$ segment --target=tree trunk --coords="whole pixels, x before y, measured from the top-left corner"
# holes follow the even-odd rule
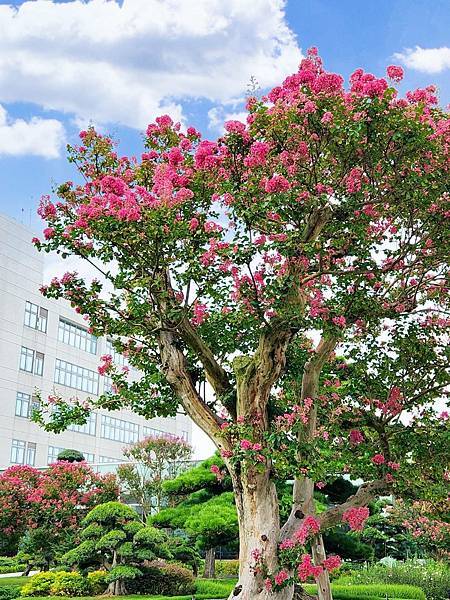
[[[333,600],[332,595],[329,574],[327,570],[324,570],[317,579],[318,589],[318,596],[319,600]],[[311,543],[312,549],[312,553],[314,564],[319,565],[326,559],[325,549],[322,535],[320,534],[315,536]]]
[[[293,600],[294,586],[287,587],[278,592],[272,592],[265,587],[264,577],[259,568],[263,563],[269,574],[274,575],[279,571],[277,554],[280,531],[277,493],[274,484],[270,479],[268,469],[263,474],[251,468],[240,476],[232,474],[238,513],[240,546],[239,555],[240,570],[238,583],[229,596],[229,600]],[[256,562],[254,554],[255,550],[261,553],[261,562]]]
[[[205,563],[203,577],[208,579],[215,578],[215,551],[216,551],[215,547],[210,547],[212,548],[207,549],[205,557]]]
[[[110,583],[105,593],[108,595],[112,595],[117,596],[126,595],[126,590],[125,583],[121,580],[117,580]]]
[[[33,564],[28,562],[25,570],[22,574],[22,576],[28,576],[30,573],[33,567]]]

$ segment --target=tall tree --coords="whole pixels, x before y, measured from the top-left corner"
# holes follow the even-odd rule
[[[296,72],[262,99],[249,97],[247,122],[227,121],[224,135],[215,141],[200,141],[200,134],[191,127],[184,132],[165,115],[146,128],[145,151],[139,159],[119,157],[110,138],[90,129],[81,133],[82,145],[70,148],[69,157],[85,180],[82,184],[66,183],[57,188],[58,202],[44,198],[38,212],[48,221],[44,241],[34,240],[38,248],[81,257],[97,268],[100,279],[89,282],[71,272],[42,289],[48,297],[68,299],[90,322],[93,333],[113,337],[116,350],[127,353],[132,364],[143,372],[142,380],[132,383],[114,367],[111,357],[105,355],[100,373],[110,373],[117,391],[90,404],[106,408],[126,406],[148,417],[173,414],[179,402],[222,452],[232,479],[240,529],[240,576],[234,597],[291,600],[295,582],[335,565],[334,561],[315,566],[306,553],[295,567],[285,566],[279,545],[296,534],[301,541],[345,517],[359,523],[367,502],[402,485],[402,478],[391,473],[394,452],[385,445],[384,424],[378,437],[370,437],[370,451],[357,453],[366,482],[352,500],[315,517],[305,505],[324,453],[318,454],[321,373],[337,352],[364,352],[368,335],[379,341],[387,334],[392,339],[408,326],[426,329],[434,341],[448,329],[449,246],[448,171],[450,125],[448,115],[438,108],[434,87],[412,91],[402,99],[388,82],[358,68],[351,76],[348,89],[339,75],[326,72],[314,48]],[[298,451],[283,459],[295,480],[292,514],[280,529],[272,437],[277,436],[278,416],[272,408],[291,345],[307,336],[315,340],[302,372],[301,406],[305,428],[291,435],[302,439]],[[55,400],[64,409],[55,413],[46,427],[58,431],[90,407]],[[327,454],[343,440],[350,460],[357,437],[347,438],[345,420],[331,403],[335,422]],[[423,397],[408,399],[414,418],[409,430],[413,437],[435,425],[431,413],[421,411]],[[367,407],[377,414],[376,398],[388,411],[399,394],[390,390],[388,397],[373,396]],[[416,487],[409,464],[423,459],[412,449],[411,462],[404,461],[405,486]],[[388,75],[394,83],[402,78],[402,68],[389,66]],[[423,471],[428,478],[442,477],[443,465]],[[351,394],[362,406],[365,392],[355,386]],[[200,384],[207,380],[212,395],[199,393]],[[437,384],[427,396],[439,393]]]
[[[123,450],[123,454],[133,462],[121,464],[116,472],[121,486],[122,492],[134,502],[138,503],[142,510],[142,519],[144,523],[152,512],[158,512],[162,508],[164,498],[163,487],[165,481],[176,476],[184,466],[186,462],[192,456],[192,448],[186,441],[181,438],[168,434],[164,436],[149,436],[140,441],[133,444]]]

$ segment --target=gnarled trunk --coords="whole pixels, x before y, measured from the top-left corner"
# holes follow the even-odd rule
[[[117,580],[115,581],[114,581],[109,584],[105,594],[117,596],[126,595],[126,590],[125,583],[121,580]]]
[[[216,548],[212,547],[207,549],[205,556],[205,562],[204,569],[203,578],[207,578],[207,579],[215,577],[215,556]]]
[[[261,473],[252,468],[242,474],[240,478],[234,474],[233,479],[239,523],[240,552],[239,556],[240,566],[239,581],[228,598],[238,600],[292,600],[294,593],[293,585],[278,592],[271,592],[266,589],[263,576],[258,568],[260,564],[255,559],[255,551],[261,552],[261,559],[270,574],[275,574],[279,571],[277,553],[280,531],[278,505],[278,499],[274,483],[270,479],[268,470]]]

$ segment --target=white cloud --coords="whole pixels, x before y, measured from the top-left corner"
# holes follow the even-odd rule
[[[439,73],[446,69],[450,69],[450,47],[430,48],[423,48],[417,46],[413,49],[405,49],[403,53],[398,53],[394,54],[394,58],[401,61],[405,65],[411,69],[427,73]]]
[[[60,121],[53,119],[45,119],[37,117],[33,117],[28,121],[21,119],[9,119],[4,107],[0,105],[0,156],[5,155],[13,156],[26,155],[33,155],[48,158],[57,158],[65,139],[65,133],[63,125]]]
[[[209,127],[219,133],[224,133],[224,123],[227,121],[234,120],[246,123],[247,112],[243,111],[235,112],[227,112],[224,106],[218,106],[213,108],[208,111],[208,117]]]
[[[264,87],[274,85],[297,68],[301,55],[294,35],[285,22],[284,0],[226,0],[124,0],[121,4],[115,0],[76,0],[60,3],[49,0],[26,1],[18,7],[0,6],[0,102],[33,102],[45,108],[69,113],[77,119],[99,122],[117,122],[141,129],[159,113],[168,112],[177,119],[182,116],[181,101],[202,98],[220,104],[243,94],[252,75]]]

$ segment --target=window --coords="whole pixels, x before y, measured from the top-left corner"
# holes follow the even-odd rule
[[[161,430],[160,430],[146,426],[144,426],[143,429],[143,433],[144,437],[161,437],[174,438],[178,437],[175,434]]]
[[[10,459],[11,464],[26,464],[34,467],[35,462],[36,452],[36,444],[32,442],[27,442],[22,440],[12,439]]]
[[[26,459],[26,464],[31,466],[35,466],[36,450],[36,443],[28,442],[27,446]]]
[[[42,376],[43,374],[44,358],[44,354],[28,348],[21,346],[20,365],[20,370]]]
[[[120,460],[122,459],[111,457],[103,456],[99,456],[99,463],[101,463],[105,464],[124,462]]]
[[[97,339],[94,335],[90,334],[87,328],[83,327],[61,317],[60,316],[58,331],[58,340],[71,346],[93,354],[97,354]]]
[[[49,446],[48,449],[47,460],[47,464],[51,464],[57,461],[57,458],[60,452],[61,452],[65,449],[63,447],[59,447]]]
[[[113,391],[112,387],[113,383],[112,378],[109,376],[105,375],[104,378],[104,393],[112,393]]]
[[[123,355],[116,351],[114,347],[113,346],[113,341],[109,338],[107,338],[106,343],[106,354],[111,355],[114,363],[120,366],[126,366],[128,363],[126,359]]]
[[[91,464],[95,462],[95,455],[92,453],[87,452],[83,452],[84,458],[85,456],[86,462],[87,462]]]
[[[16,408],[15,412],[16,416],[24,417],[29,419],[34,409],[39,409],[40,405],[39,399],[35,396],[31,396],[28,394],[21,392],[17,392],[16,397]]]
[[[182,431],[181,434],[182,439],[186,441],[189,441],[189,435],[188,431]]]
[[[26,443],[25,441],[13,439],[12,441],[11,450],[10,460],[11,464],[24,464],[25,457]]]
[[[72,424],[68,426],[68,430],[74,431],[75,432],[82,433],[95,436],[96,435],[97,415],[96,413],[90,413],[87,422],[83,425]]]
[[[99,387],[99,374],[89,369],[58,359],[56,359],[55,367],[54,382],[60,384],[80,390],[89,393],[98,395]]]
[[[47,328],[48,314],[48,310],[41,307],[26,300],[24,324],[29,327],[40,331],[46,334]]]
[[[103,438],[126,443],[132,443],[138,441],[139,435],[139,425],[135,423],[130,422],[104,415],[101,416],[101,437]]]

